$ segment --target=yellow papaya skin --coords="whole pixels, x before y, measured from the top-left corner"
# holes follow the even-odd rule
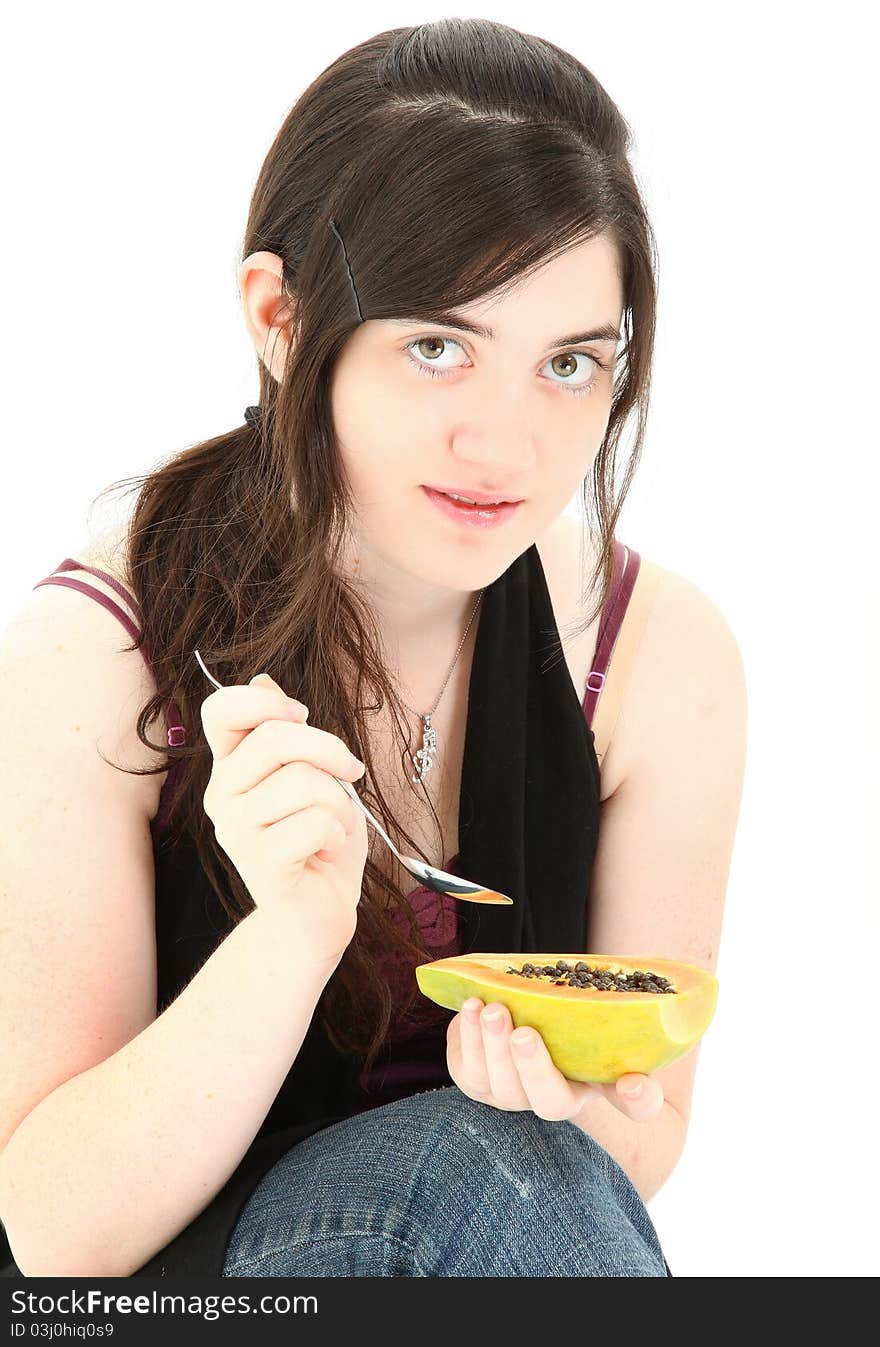
[[[569,1080],[609,1084],[628,1072],[651,1074],[684,1055],[699,1041],[714,1016],[719,986],[716,977],[701,967],[651,955],[628,956],[528,953],[501,954],[493,952],[454,956],[416,966],[417,985],[425,996],[441,1006],[456,1011],[471,997],[505,1005],[515,1027],[529,1026],[540,1034],[556,1067]],[[505,971],[510,967],[521,969],[524,964],[555,965],[560,958],[573,967],[579,961],[615,973],[652,972],[669,979],[674,993],[604,990],[555,985],[550,978],[527,977]]]

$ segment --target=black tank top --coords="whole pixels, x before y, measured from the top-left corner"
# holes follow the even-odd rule
[[[583,701],[571,683],[537,546],[532,545],[484,592],[471,669],[460,797],[458,872],[512,896],[512,907],[458,903],[460,946],[465,951],[585,951],[587,906],[599,824],[600,776],[590,723],[639,568],[639,554],[616,542],[614,582],[601,617],[595,657]],[[227,1241],[245,1202],[267,1170],[297,1141],[356,1112],[358,1062],[340,1056],[330,1045],[316,1011],[301,1048],[252,1145],[221,1190],[192,1223],[132,1275],[138,1276],[221,1275]],[[171,837],[162,829],[168,794],[175,786],[173,766],[163,788],[163,801],[153,825],[155,863],[159,1014],[176,996],[233,927],[201,868],[192,840]],[[135,635],[135,626],[108,597],[55,572],[41,583],[67,584],[99,598]],[[185,731],[174,703],[168,705],[169,743],[184,742]],[[114,578],[95,570],[128,600],[137,615],[137,603]],[[56,570],[80,569],[81,563],[67,557]],[[444,1065],[439,1083],[452,1084]],[[439,1009],[447,1022],[454,1012]]]

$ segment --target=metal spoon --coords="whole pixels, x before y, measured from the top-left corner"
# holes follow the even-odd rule
[[[351,783],[334,777],[385,841],[390,849],[407,871],[431,890],[465,901],[503,905],[512,905],[513,899],[492,889],[488,889],[432,866],[416,858],[403,855],[399,852],[381,825],[363,803]],[[194,650],[195,656],[205,675],[219,690],[222,686],[207,669],[198,650]]]

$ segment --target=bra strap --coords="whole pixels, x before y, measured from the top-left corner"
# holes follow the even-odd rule
[[[607,665],[608,671],[604,679],[593,722],[596,756],[601,765],[616,725],[624,692],[628,683],[633,662],[641,641],[648,616],[653,604],[661,576],[661,568],[641,557],[637,576]]]

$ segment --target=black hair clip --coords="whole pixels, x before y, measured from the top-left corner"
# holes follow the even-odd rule
[[[245,408],[244,418],[247,424],[253,427],[258,427],[262,418],[262,409],[260,405],[252,405]]]

